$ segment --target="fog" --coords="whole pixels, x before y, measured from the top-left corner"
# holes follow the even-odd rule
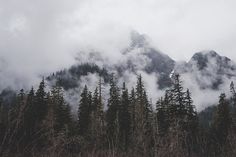
[[[195,52],[203,50],[213,49],[222,55],[227,56],[236,61],[236,47],[235,43],[236,37],[236,32],[235,28],[236,24],[235,13],[236,2],[233,0],[182,0],[178,1],[172,0],[107,0],[100,1],[94,0],[0,0],[0,89],[10,86],[16,89],[26,88],[37,83],[42,77],[60,69],[67,68],[81,60],[86,53],[93,51],[100,52],[100,56],[110,63],[117,63],[124,59],[120,52],[130,44],[130,32],[134,30],[147,35],[150,39],[151,45],[178,61],[184,60],[188,61]],[[148,84],[157,80],[156,74],[147,75],[140,71],[145,77],[150,95],[153,94],[154,87]],[[189,76],[182,76],[187,81],[191,77]],[[184,83],[190,86],[195,83]],[[199,88],[192,88],[196,92]],[[134,78],[132,75],[125,78]],[[198,100],[203,98],[198,95]],[[137,71],[141,68],[137,66]]]

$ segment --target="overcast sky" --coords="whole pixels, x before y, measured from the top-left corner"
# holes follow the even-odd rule
[[[20,80],[26,80],[31,83],[33,77],[69,66],[75,62],[74,58],[78,52],[82,50],[93,49],[100,51],[114,59],[119,56],[118,51],[128,45],[129,41],[129,31],[135,30],[148,36],[151,40],[153,46],[177,60],[187,60],[197,51],[213,49],[222,55],[228,56],[236,61],[236,0],[124,0],[0,0],[0,69],[2,84],[7,84],[7,81],[3,81],[5,77],[12,82],[19,84],[13,79],[16,75]]]

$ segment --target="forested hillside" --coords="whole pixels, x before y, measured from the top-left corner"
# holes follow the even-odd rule
[[[121,85],[117,84],[116,76],[112,75],[107,75],[106,80],[110,85],[108,101],[104,100],[103,78],[100,79],[94,91],[90,91],[88,87],[84,86],[81,93],[78,97],[80,100],[77,104],[78,111],[75,116],[71,111],[70,105],[65,101],[61,81],[57,82],[49,91],[43,78],[37,89],[32,88],[28,93],[22,89],[18,94],[13,94],[7,99],[2,93],[0,99],[0,153],[2,157],[26,156],[45,157],[62,157],[66,156],[85,157],[96,157],[100,156],[115,157],[180,157],[234,157],[236,153],[236,94],[233,81],[230,86],[231,95],[227,96],[223,92],[219,97],[218,103],[213,109],[209,108],[200,113],[197,113],[191,95],[191,91],[183,88],[180,74],[173,74],[171,86],[167,89],[164,95],[157,100],[150,100],[141,75],[137,75],[137,82],[135,87],[128,89],[125,82]],[[106,71],[101,71],[95,67],[89,70],[106,74]],[[77,71],[72,72],[82,74],[84,72]]]

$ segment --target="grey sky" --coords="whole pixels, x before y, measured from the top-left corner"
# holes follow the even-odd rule
[[[129,33],[132,29],[149,36],[154,46],[171,57],[177,60],[188,60],[194,52],[204,50],[213,49],[222,55],[228,56],[236,61],[236,17],[236,0],[124,0],[0,0],[0,69],[2,85],[10,83],[19,84],[13,79],[16,75],[18,80],[26,79],[30,83],[36,79],[38,75],[66,67],[74,63],[74,58],[78,52],[82,50],[93,49],[100,51],[112,59],[120,58],[119,50],[127,46],[129,41]],[[6,82],[3,78],[8,78]]]

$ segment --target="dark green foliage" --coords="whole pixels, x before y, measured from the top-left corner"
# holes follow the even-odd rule
[[[215,137],[218,143],[222,146],[224,144],[225,144],[230,129],[232,124],[232,120],[230,114],[229,107],[229,103],[227,99],[226,101],[226,96],[225,94],[221,94],[219,98],[219,104],[218,104],[214,119],[213,118],[213,123],[212,127],[214,130]]]
[[[119,140],[122,150],[126,150],[128,149],[128,145],[130,141],[131,131],[131,123],[130,104],[128,89],[126,87],[124,82],[123,85],[121,97],[121,102],[119,110],[118,118],[119,124]]]
[[[101,86],[101,79],[99,82],[99,88],[95,88],[95,90],[92,96],[91,116],[91,122],[89,130],[91,141],[93,144],[91,145],[98,147],[104,147],[103,145],[105,132],[104,121],[104,112],[102,99]]]
[[[51,81],[55,80],[56,84],[57,84],[62,87],[66,90],[77,87],[79,86],[78,81],[82,76],[85,76],[89,74],[89,73],[96,74],[97,74],[103,78],[106,83],[109,82],[109,78],[110,76],[107,71],[107,70],[103,68],[104,69],[99,68],[97,65],[93,64],[85,63],[86,64],[81,64],[76,66],[72,66],[71,68],[60,71],[55,74],[54,73],[50,76],[46,78],[48,79],[46,80]]]
[[[100,92],[101,93],[100,89],[98,92],[98,88],[96,88],[92,97],[92,106],[93,120],[95,124],[96,122],[96,127],[99,127],[96,129],[100,128],[100,130],[103,124],[103,107],[102,100]]]
[[[180,80],[180,76],[179,74],[175,74],[173,80],[174,78],[173,85],[173,86],[171,90],[172,96],[174,103],[172,105],[176,106],[171,108],[175,108],[173,114],[179,118],[183,118],[184,114],[185,116],[187,111],[186,109],[185,102],[185,97],[184,99],[185,93],[183,90],[182,82]]]
[[[35,106],[32,112],[34,113],[35,120],[36,126],[37,124],[39,128],[41,126],[39,126],[42,121],[45,117],[47,113],[47,104],[46,99],[45,84],[44,79],[43,79],[40,84],[35,96],[35,100],[36,100]]]
[[[142,76],[140,76],[142,75],[138,76],[138,80],[136,86],[136,107],[137,111],[136,113],[140,115],[140,118],[143,118],[142,121],[148,122],[148,119],[150,114],[152,110],[151,105],[148,100],[147,94],[145,89],[144,88],[143,79],[142,81]],[[135,116],[138,117],[138,116],[139,115]]]
[[[199,123],[203,128],[208,129],[209,129],[213,120],[213,116],[217,108],[215,107],[217,106],[210,106],[208,107],[202,111],[198,113]]]
[[[159,135],[163,135],[167,132],[168,126],[168,120],[167,105],[163,99],[164,98],[161,98],[157,101],[156,106],[156,113],[157,129],[158,129],[157,132]]]
[[[151,125],[152,121],[152,110],[151,105],[148,100],[148,99],[144,86],[143,80],[141,75],[139,75],[137,79],[135,94],[135,104],[134,117],[135,117],[134,121],[135,125],[134,132],[134,136],[137,138],[134,138],[134,147],[136,150],[134,151],[140,152],[138,153],[144,154],[148,153],[148,150],[151,144],[152,138],[153,138],[152,135],[153,135],[151,131],[152,131]]]
[[[187,89],[184,99],[185,106],[186,112],[186,125],[189,132],[194,135],[194,134],[196,135],[198,127],[198,119],[196,110],[194,104],[193,106],[193,101],[191,97],[191,93],[190,93],[189,89]]]
[[[24,121],[25,137],[26,135],[25,140],[26,140],[25,143],[28,144],[32,141],[34,137],[33,137],[35,133],[35,119],[33,118],[34,116],[34,109],[36,101],[35,100],[35,93],[33,87],[32,88],[28,94],[27,97],[26,104],[26,108],[24,117]]]
[[[230,91],[232,95],[233,104],[236,105],[235,102],[236,104],[236,93],[234,85],[234,82],[231,82],[230,87]]]
[[[231,106],[230,106],[232,109],[231,108],[232,112],[231,110],[232,117],[232,121],[233,125],[232,123],[234,129],[236,130],[236,93],[235,89],[234,84],[232,81],[230,85],[230,89],[231,95],[230,102],[229,102]]]
[[[117,86],[113,76],[112,75],[110,82],[110,93],[109,91],[110,96],[108,100],[108,108],[106,116],[107,124],[107,132],[109,140],[109,143],[111,143],[112,147],[116,147],[118,142],[119,124],[118,118],[119,114],[120,100],[120,95],[119,90]]]
[[[91,95],[88,91],[87,86],[85,86],[82,93],[81,94],[81,99],[79,105],[78,116],[78,120],[79,132],[81,135],[85,135],[88,131],[90,125],[90,121],[91,105],[92,105],[91,102]]]
[[[132,135],[134,135],[136,126],[135,119],[136,119],[135,114],[136,107],[135,103],[136,105],[135,91],[133,87],[132,89],[129,97],[130,107],[129,111],[130,117],[130,124],[131,130],[130,130]],[[135,139],[132,139],[133,137],[130,138],[133,140]]]
[[[110,86],[108,104],[104,104],[103,88],[102,77],[99,81],[92,94],[85,85],[80,97],[77,116],[73,117],[70,110],[70,106],[65,101],[62,87],[57,83],[48,92],[45,88],[44,78],[36,91],[33,88],[28,92],[21,90],[18,95],[12,96],[9,102],[5,98],[1,93],[0,98],[0,155],[11,153],[23,156],[37,156],[34,154],[43,154],[47,156],[139,156],[162,157],[172,156],[181,157],[224,156],[231,157],[235,156],[236,132],[233,123],[236,118],[234,110],[235,100],[235,92],[233,83],[231,83],[230,89],[232,94],[231,98],[227,99],[225,94],[221,94],[217,107],[211,107],[197,114],[190,91],[183,88],[179,74],[173,77],[172,87],[166,90],[165,95],[158,99],[155,110],[150,102],[141,75],[138,75],[137,80],[136,87],[131,89],[130,94],[124,82],[120,90],[113,75],[110,79]],[[84,72],[76,69],[76,68],[70,73],[79,74]]]
[[[71,117],[70,112],[70,108],[66,102],[64,100],[62,88],[59,86],[54,86],[51,91],[51,103],[53,104],[54,116],[55,117],[54,128],[56,132],[59,132],[65,129],[69,129],[68,128],[72,120]]]
[[[5,119],[4,110],[3,101],[1,95],[0,97],[0,141],[3,141],[4,136],[3,138],[3,136],[6,129],[6,124],[5,120],[7,119]]]

